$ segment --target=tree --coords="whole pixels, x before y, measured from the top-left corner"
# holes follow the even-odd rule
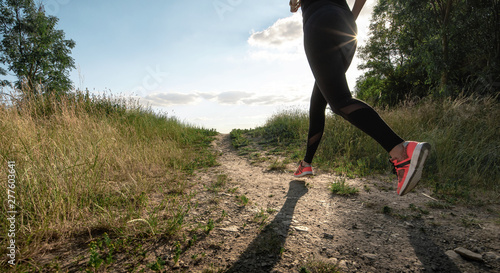
[[[485,95],[498,93],[496,86],[500,80],[500,31],[499,0],[379,0],[374,10],[370,30],[370,36],[367,45],[359,49],[364,63],[359,67],[366,70],[365,74],[358,80],[356,90],[359,98],[387,105],[393,105],[409,97],[440,96],[453,97],[463,93]]]
[[[422,8],[418,5],[408,6],[407,2],[395,0],[380,0],[374,9],[372,21],[370,27],[370,36],[367,45],[360,48],[360,56],[365,62],[359,67],[366,70],[365,74],[357,81],[356,92],[358,97],[376,104],[393,105],[409,97],[421,97],[427,95],[431,82],[426,80],[428,73],[421,63],[428,63],[425,59],[429,58],[427,50],[419,50],[420,45],[425,44],[427,29],[424,25],[428,18],[418,18],[419,24],[414,24],[409,20],[418,20],[416,16],[409,13],[423,14],[417,10]],[[409,4],[418,4],[417,0]]]
[[[69,73],[75,66],[74,59],[70,56],[71,50],[75,45],[74,40],[66,40],[64,32],[56,29],[58,18],[46,15],[42,5],[36,5],[33,0],[0,0],[0,34],[2,38],[0,45],[0,62],[17,77],[17,81],[14,83],[16,87],[29,94],[57,93],[66,92],[72,88],[72,83],[69,78]],[[7,71],[2,68],[0,74],[6,75]],[[3,80],[4,85],[10,82]]]

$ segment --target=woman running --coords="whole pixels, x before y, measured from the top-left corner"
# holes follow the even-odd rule
[[[300,177],[313,174],[311,163],[318,147],[324,131],[325,121],[325,109],[328,104],[333,111],[373,138],[388,152],[391,157],[390,161],[394,166],[398,179],[397,193],[402,196],[412,190],[420,180],[424,163],[430,151],[430,144],[423,142],[405,141],[392,130],[372,107],[364,102],[352,97],[346,80],[345,73],[349,66],[355,53],[357,28],[355,21],[367,0],[356,0],[351,12],[346,0],[290,0],[291,12],[295,12],[302,7],[305,52],[315,80],[310,102],[309,121],[309,128],[306,154],[303,160],[299,162],[299,167],[293,176]]]

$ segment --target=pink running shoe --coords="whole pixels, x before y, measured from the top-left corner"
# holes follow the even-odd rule
[[[421,178],[423,167],[426,159],[430,151],[431,146],[429,143],[423,142],[408,141],[403,144],[405,147],[406,153],[408,157],[402,161],[392,160],[389,161],[394,165],[396,175],[398,178],[398,182],[397,193],[401,196],[405,195],[410,191],[417,185]]]
[[[294,174],[294,176],[298,178],[301,177],[308,175],[313,175],[312,165],[308,164],[301,160],[299,163],[299,166],[297,170]]]

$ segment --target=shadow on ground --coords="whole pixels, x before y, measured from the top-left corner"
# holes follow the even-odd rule
[[[257,273],[264,272],[270,272],[276,265],[280,261],[282,252],[286,241],[296,206],[299,199],[308,192],[307,188],[304,181],[300,181],[294,180],[289,183],[289,189],[286,196],[287,198],[283,206],[272,222],[265,227],[240,256],[239,259],[225,272],[253,272]]]
[[[425,272],[463,272],[445,253],[446,250],[436,244],[430,236],[426,234],[425,229],[421,228],[420,230],[409,229],[407,233],[411,234],[410,238],[410,242],[418,258],[423,265]],[[474,261],[474,265],[478,271],[476,272],[492,272],[482,264],[476,263]],[[418,227],[418,221],[413,223]]]

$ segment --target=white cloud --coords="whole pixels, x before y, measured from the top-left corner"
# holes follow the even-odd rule
[[[273,61],[277,60],[282,61],[290,61],[305,58],[303,46],[303,41],[302,18],[301,13],[295,13],[294,15],[277,20],[273,25],[262,31],[257,32],[253,31],[248,40],[248,43],[251,47],[249,54],[250,59],[257,60]]]
[[[170,93],[157,93],[149,94],[142,99],[147,103],[153,106],[160,106],[181,105],[186,105],[195,103],[198,99],[199,96],[196,94],[189,94],[177,93],[174,92]]]
[[[207,93],[197,93],[200,97],[206,100],[210,100],[215,98],[216,96],[215,94]]]
[[[252,32],[252,34],[248,40],[248,43],[252,46],[262,47],[269,48],[278,48],[290,46],[294,46],[295,45],[302,40],[303,35],[302,28],[302,18],[299,12],[291,16],[281,19],[277,21],[271,26],[264,31],[256,32]]]
[[[237,104],[246,98],[252,97],[252,94],[250,93],[239,91],[226,91],[228,92],[223,92],[217,95],[216,98],[217,101],[222,104]]]
[[[304,98],[294,96],[261,94],[239,91],[229,91],[217,93],[204,93],[195,91],[187,94],[173,92],[169,93],[154,93],[141,98],[141,102],[153,106],[162,106],[185,105],[199,104],[203,100],[216,102],[221,105],[236,105],[240,104],[247,105],[275,105],[291,103],[296,103]]]

